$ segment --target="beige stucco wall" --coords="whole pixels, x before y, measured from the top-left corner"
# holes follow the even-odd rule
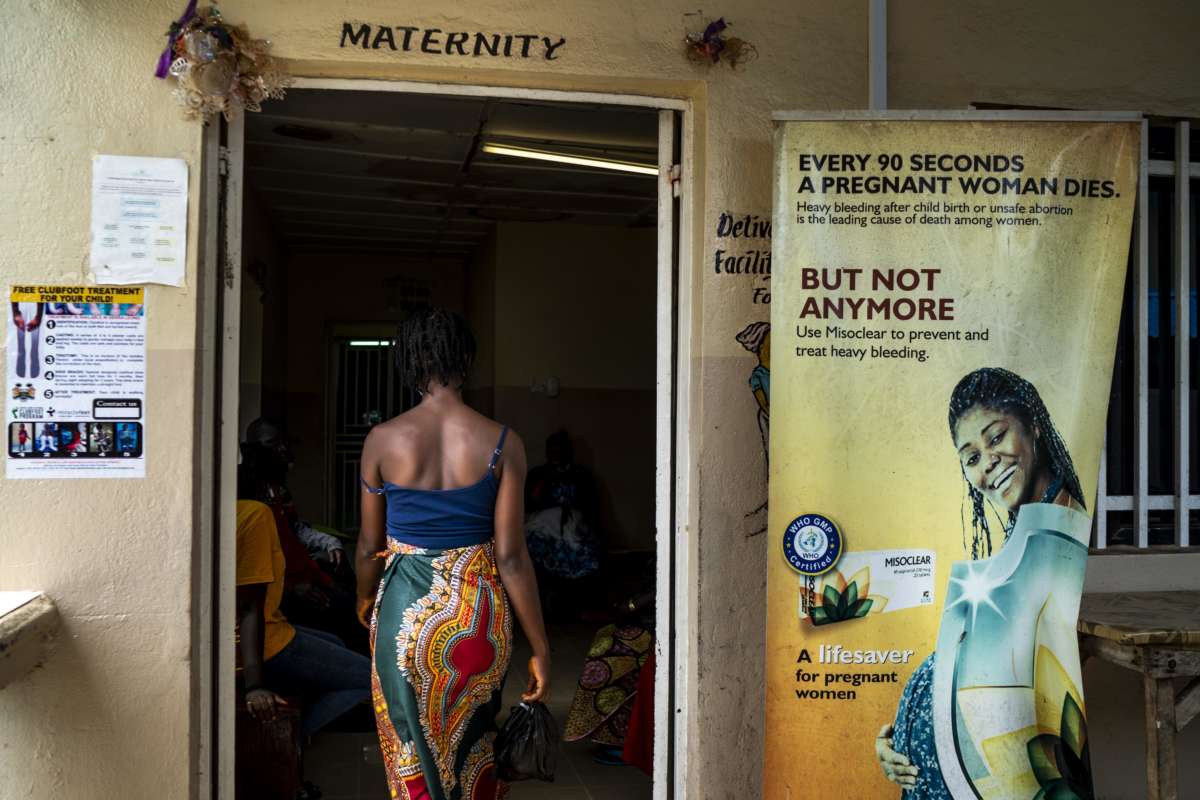
[[[754,362],[732,338],[748,320],[767,319],[767,309],[751,302],[751,281],[709,273],[718,215],[724,210],[764,215],[770,211],[770,109],[860,108],[866,102],[866,2],[741,0],[719,9],[760,52],[758,61],[738,71],[689,63],[679,52],[681,35],[700,26],[690,2],[464,0],[449,7],[395,0],[224,0],[223,13],[268,38],[300,73],[526,85],[681,96],[692,101],[695,143],[694,295],[683,298],[695,319],[691,451],[696,456],[692,528],[694,611],[686,634],[694,643],[699,679],[682,699],[690,707],[690,797],[755,798],[759,781],[761,668],[751,654],[761,652],[764,542],[745,515],[761,501],[763,473],[752,399],[745,383]],[[187,289],[153,288],[149,295],[149,472],[144,482],[0,482],[0,589],[44,589],[61,609],[66,633],[50,665],[0,694],[0,797],[183,797],[187,794],[190,746],[189,679],[200,654],[188,652],[193,525],[196,281],[194,246]],[[150,77],[167,24],[185,4],[180,0],[9,1],[3,4],[5,39],[0,60],[0,283],[78,281],[87,250],[89,162],[98,152],[184,157],[192,167],[195,201],[201,128],[178,118],[166,85]],[[1174,115],[1200,115],[1195,36],[1200,12],[1187,0],[1155,3],[1150,9],[1116,0],[1065,3],[934,0],[891,4],[891,102],[894,107],[960,107],[972,100],[1048,106],[1141,109]],[[342,20],[459,30],[526,31],[568,38],[557,60],[513,62],[338,48]],[[1136,774],[1140,756],[1134,753],[1124,771]]]
[[[627,228],[581,224],[501,222],[496,231],[494,338],[495,344],[494,415],[523,435],[531,466],[544,463],[544,440],[561,428],[571,433],[577,462],[590,470],[595,481],[596,505],[591,524],[606,551],[654,551],[655,399],[654,345],[656,282],[657,228]],[[530,389],[531,382],[543,383],[550,375],[558,379],[560,391],[556,398]]]
[[[0,694],[0,798],[102,797],[184,797],[188,786],[191,569],[192,547],[195,264],[200,136],[198,130],[163,112],[169,89],[146,79],[153,68],[154,38],[162,31],[170,3],[160,3],[153,13],[132,13],[121,3],[76,4],[4,3],[5,35],[12,38],[0,53],[0,283],[81,283],[88,253],[91,158],[96,153],[181,157],[191,169],[188,289],[152,288],[147,297],[149,396],[147,406],[147,476],[146,480],[0,481],[0,588],[45,590],[60,608],[63,630],[55,654],[45,666]]]

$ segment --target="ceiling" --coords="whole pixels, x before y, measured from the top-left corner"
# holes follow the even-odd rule
[[[291,90],[285,100],[270,102],[262,113],[246,115],[246,177],[278,237],[291,252],[385,253],[414,258],[469,258],[498,221],[570,222],[628,227],[655,224],[657,183],[654,177],[484,153],[480,145],[491,142],[654,165],[657,161],[657,113],[654,109],[365,91]]]

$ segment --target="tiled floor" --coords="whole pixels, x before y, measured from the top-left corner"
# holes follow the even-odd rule
[[[318,735],[304,755],[306,778],[320,786],[324,793],[323,800],[387,800],[390,796],[382,776],[382,765],[375,733],[327,733]],[[564,743],[561,748],[555,783],[533,781],[514,784],[509,795],[510,800],[649,800],[652,795],[650,778],[638,769],[626,766],[605,766],[595,762],[593,746],[586,743]],[[549,706],[561,726],[572,701],[575,684],[593,633],[593,627],[581,625],[551,627],[553,682]],[[520,639],[515,646],[503,707],[509,708],[516,704],[525,682],[528,646]]]

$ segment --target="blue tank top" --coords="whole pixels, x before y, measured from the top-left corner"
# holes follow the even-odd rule
[[[407,488],[386,482],[379,488],[372,487],[360,476],[361,481],[369,493],[385,496],[387,508],[386,523],[387,535],[405,544],[428,549],[445,549],[471,546],[488,542],[494,536],[494,513],[499,484],[495,474],[495,467],[502,452],[508,429],[504,426],[485,475],[480,481],[465,487],[436,490]]]

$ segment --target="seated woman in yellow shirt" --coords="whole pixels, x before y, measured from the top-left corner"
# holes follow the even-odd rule
[[[277,692],[298,694],[307,701],[302,716],[302,735],[311,735],[370,696],[370,661],[364,656],[349,649],[335,635],[290,624],[279,610],[283,589],[285,562],[271,509],[258,501],[240,500],[237,505],[236,560],[237,614],[247,708],[256,719],[273,720],[283,700]]]

